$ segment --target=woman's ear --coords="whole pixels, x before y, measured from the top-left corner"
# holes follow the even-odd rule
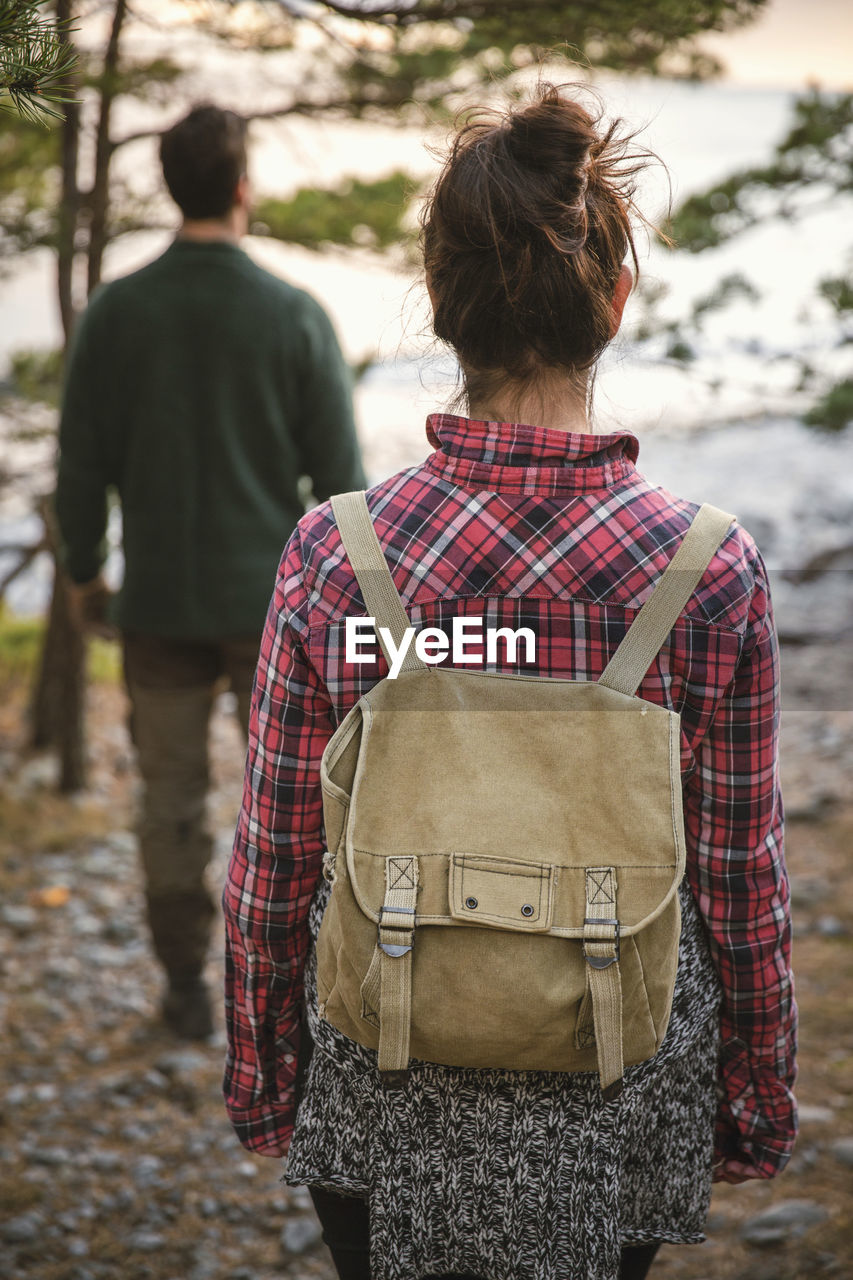
[[[435,312],[437,305],[437,296],[434,290],[430,273],[425,271],[425,283],[427,291],[433,311]]]
[[[623,264],[615,288],[612,305],[612,314],[610,335],[611,339],[616,335],[620,326],[625,305],[634,283],[632,272],[628,266]]]

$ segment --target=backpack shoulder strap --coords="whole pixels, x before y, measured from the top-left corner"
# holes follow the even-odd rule
[[[398,650],[402,643],[405,631],[411,623],[395,585],[372,522],[363,490],[331,497],[331,505],[343,544],[364,599],[368,614],[374,618],[379,642],[390,666],[392,660],[379,628],[386,628]],[[425,666],[417,656],[413,644],[408,648],[401,666],[402,671],[420,669]]]
[[[708,504],[703,504],[670,562],[604,670],[598,683],[628,695],[634,694],[710,563],[735,517]]]

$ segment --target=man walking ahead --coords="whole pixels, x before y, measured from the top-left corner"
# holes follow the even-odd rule
[[[72,590],[82,616],[92,624],[102,617],[108,594],[101,578],[109,488],[117,490],[122,507],[125,574],[116,609],[132,711],[132,731],[144,784],[140,839],[153,946],[169,977],[162,1016],[175,1033],[204,1039],[211,1031],[210,1007],[202,976],[214,906],[203,881],[212,846],[205,822],[208,724],[214,695],[226,677],[237,696],[240,719],[245,729],[259,641],[281,551],[303,510],[296,482],[307,474],[318,500],[364,484],[352,413],[350,380],[330,322],[315,300],[258,267],[238,246],[249,217],[245,122],[233,112],[202,105],[162,135],[161,158],[166,185],[184,217],[176,239],[159,259],[97,291],[78,326],[70,357],[61,421],[57,512]]]

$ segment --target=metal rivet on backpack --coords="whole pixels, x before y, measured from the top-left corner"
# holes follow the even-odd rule
[[[470,896],[465,899],[465,906],[471,910],[475,910],[478,906],[478,900],[476,897]]]
[[[531,917],[534,913],[534,909],[533,905],[529,904],[524,904],[521,908],[521,914],[526,917]]]

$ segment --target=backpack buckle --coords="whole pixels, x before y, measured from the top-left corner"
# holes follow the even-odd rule
[[[413,949],[413,941],[415,922],[415,914],[413,910],[403,907],[389,906],[383,903],[379,913],[378,936],[378,945],[383,952],[389,956],[395,958],[405,955]],[[387,912],[397,916],[404,915],[408,917],[407,923],[399,920],[385,922],[383,918]],[[387,941],[389,933],[392,937],[400,935],[400,941]]]
[[[612,926],[613,932],[613,937],[594,937],[589,934],[585,933],[582,950],[585,959],[592,968],[599,970],[605,969],[620,959],[620,924],[618,919],[597,918],[585,917],[584,922],[585,931],[592,926],[603,928]],[[614,950],[611,956],[593,956],[588,953],[586,946],[591,943],[602,945],[612,943]]]

